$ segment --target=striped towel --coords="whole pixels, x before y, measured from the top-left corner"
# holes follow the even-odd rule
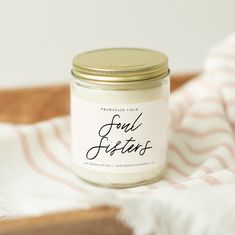
[[[72,173],[71,166],[70,141],[70,117],[57,118],[31,125],[0,124],[0,218],[34,215],[70,209],[85,208],[104,203],[122,208],[121,216],[129,225],[133,227],[136,234],[147,234],[152,231],[162,235],[167,234],[235,234],[235,200],[232,200],[235,195],[235,33],[211,50],[206,60],[204,72],[172,94],[170,103],[171,119],[168,154],[169,162],[168,170],[163,179],[153,184],[139,187],[119,190],[109,189],[101,189],[82,182]]]

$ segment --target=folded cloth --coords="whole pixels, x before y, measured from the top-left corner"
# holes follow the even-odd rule
[[[186,234],[195,235],[235,234],[235,140],[235,33],[210,51],[202,74],[172,94],[170,102],[171,118],[168,154],[169,162],[168,170],[163,179],[153,184],[139,187],[119,190],[98,188],[85,183],[80,180],[72,173],[71,166],[69,117],[57,118],[31,125],[0,124],[0,218],[9,218],[28,215],[37,215],[62,210],[81,208],[88,208],[94,205],[105,204],[116,206],[121,208],[120,218],[132,227],[136,234],[159,234],[163,235],[178,234],[182,235]]]

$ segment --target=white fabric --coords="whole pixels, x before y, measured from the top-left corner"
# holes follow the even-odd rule
[[[163,235],[178,234],[202,235],[235,234],[235,143],[234,139],[235,129],[235,34],[211,50],[206,61],[204,73],[172,94],[170,103],[171,113],[171,123],[168,154],[169,162],[168,171],[163,179],[153,184],[140,187],[118,190],[98,188],[85,183],[75,177],[71,170],[70,138],[68,117],[62,117],[31,125],[15,125],[1,123],[0,128],[0,218],[30,215],[37,215],[62,210],[82,208],[87,208],[99,204],[107,204],[122,208],[120,218],[126,221],[134,230],[136,234],[159,234]]]

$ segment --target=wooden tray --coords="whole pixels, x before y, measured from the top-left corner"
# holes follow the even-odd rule
[[[119,209],[104,207],[87,210],[79,210],[70,212],[51,214],[49,215],[11,220],[0,221],[0,235],[71,235],[75,234],[78,235],[126,235],[132,234],[132,231],[125,225],[115,219]],[[67,115],[69,114],[69,85],[61,85],[59,86],[27,88],[22,89],[0,90],[0,122],[23,123],[31,123],[48,119],[53,117]],[[173,76],[171,80],[171,91],[176,89],[190,79],[195,76],[195,73],[191,74]]]

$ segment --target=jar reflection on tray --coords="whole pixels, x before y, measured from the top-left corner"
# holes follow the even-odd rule
[[[166,156],[167,144],[167,134],[169,117],[168,108],[168,102],[170,82],[169,78],[168,59],[164,54],[153,50],[132,48],[112,48],[87,52],[74,57],[71,84],[71,108],[72,150],[74,169],[76,174],[81,178],[92,183],[104,186],[117,188],[130,187],[150,183],[160,178],[163,174],[166,168],[167,162]]]

